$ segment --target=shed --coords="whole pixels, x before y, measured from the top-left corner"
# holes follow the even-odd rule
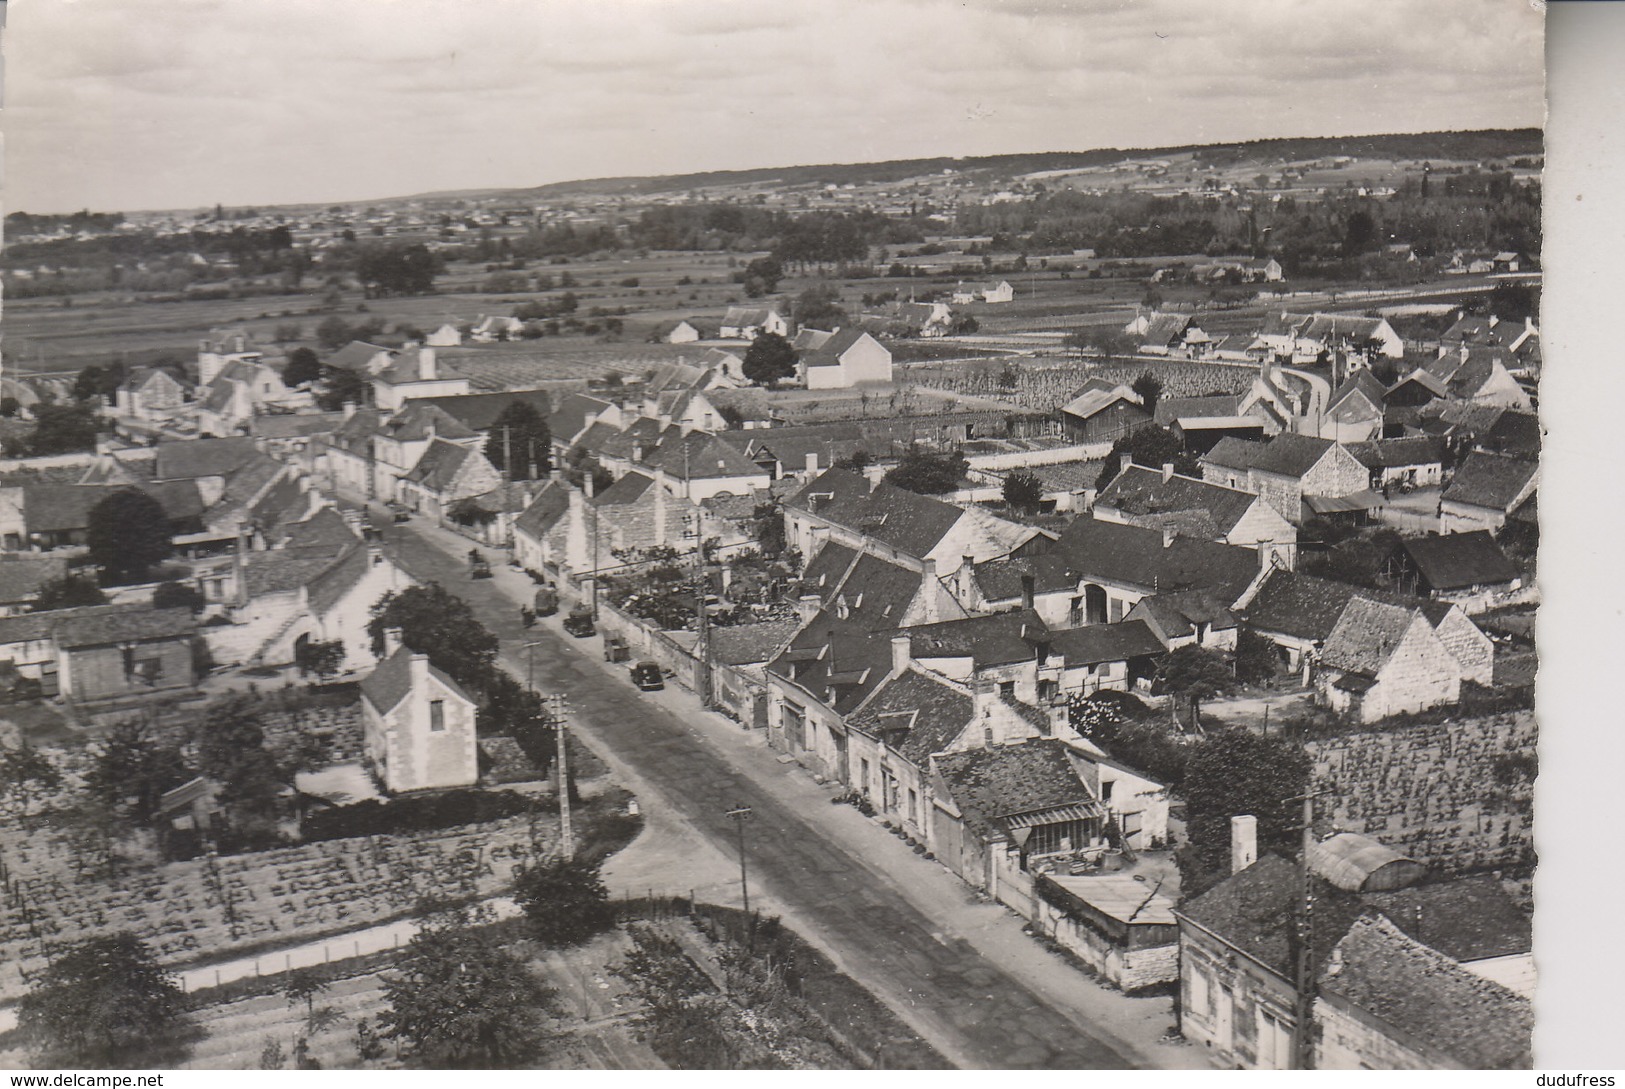
[[[1375,892],[1404,888],[1417,884],[1427,875],[1426,865],[1400,854],[1370,837],[1354,833],[1340,833],[1309,847],[1309,865],[1314,872],[1338,888],[1351,892]]]

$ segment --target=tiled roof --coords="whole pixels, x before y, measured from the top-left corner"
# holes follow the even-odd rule
[[[393,354],[391,349],[379,345],[358,341],[352,341],[328,357],[325,362],[326,366],[345,370],[358,371],[364,369],[371,360],[381,352]]]
[[[1474,450],[1459,467],[1451,484],[1442,495],[1443,500],[1463,503],[1495,510],[1507,511],[1519,500],[1522,492],[1538,472],[1538,463],[1508,455]]]
[[[1330,448],[1336,445],[1332,440],[1284,432],[1271,439],[1257,455],[1253,463],[1253,468],[1270,473],[1292,477],[1301,477],[1316,465]]]
[[[799,472],[805,467],[808,453],[817,454],[820,464],[827,467],[835,460],[863,450],[873,455],[883,455],[889,448],[889,441],[883,438],[867,437],[862,422],[853,420],[785,427],[725,431],[718,435],[719,440],[734,446],[753,462],[770,455],[789,472]]]
[[[464,377],[461,373],[436,361],[434,355],[437,349],[418,346],[406,348],[397,354],[390,364],[374,376],[373,380],[390,385],[401,385],[422,382],[452,380]],[[423,372],[426,359],[432,376],[426,376]]]
[[[843,620],[849,620],[871,631],[889,630],[897,626],[921,591],[924,579],[922,574],[867,553],[856,555],[839,582],[827,584],[827,593],[813,588],[804,576],[802,585],[805,593],[819,593],[827,607]]]
[[[342,553],[324,569],[319,572],[310,580],[307,590],[307,598],[312,613],[317,616],[325,616],[366,575],[372,564],[372,557],[368,549],[357,545]]]
[[[1416,1039],[1467,1069],[1528,1069],[1532,1064],[1531,1046],[1534,1021],[1531,1003],[1504,987],[1460,967],[1447,956],[1410,937],[1387,918],[1373,914],[1356,920],[1336,947],[1319,980],[1320,991],[1353,1006],[1396,1029],[1404,1040]]]
[[[336,555],[331,547],[317,546],[250,552],[245,556],[243,564],[243,577],[246,594],[251,599],[270,594],[291,593],[308,584],[335,563]]]
[[[1302,337],[1319,340],[1336,339],[1369,339],[1377,336],[1385,323],[1381,318],[1368,318],[1352,315],[1316,313],[1298,333]]]
[[[633,471],[625,474],[617,480],[608,488],[593,497],[592,502],[599,507],[615,506],[633,503],[643,496],[655,483],[654,478],[644,473]]]
[[[1200,459],[1204,463],[1244,471],[1248,470],[1256,464],[1265,446],[1261,443],[1230,437],[1222,438],[1207,454]]]
[[[254,416],[250,421],[250,434],[255,437],[271,439],[286,439],[308,437],[333,433],[345,421],[341,412],[325,412],[323,413],[265,415]]]
[[[1460,963],[1528,953],[1532,950],[1532,920],[1510,899],[1500,881],[1489,873],[1390,891],[1364,893],[1365,902],[1383,913],[1410,936]]]
[[[409,401],[378,428],[380,435],[402,442],[416,442],[428,440],[432,437],[453,441],[472,439],[477,433],[461,420],[427,399]]]
[[[1088,665],[1163,654],[1167,649],[1143,620],[1133,620],[1112,624],[1096,624],[1053,633],[1052,650],[1061,656],[1068,667]]]
[[[282,545],[287,548],[326,548],[335,553],[356,543],[359,538],[339,512],[331,507],[323,507],[302,521],[288,524],[283,527],[286,537]]]
[[[1386,664],[1417,617],[1417,610],[1357,596],[1350,600],[1327,639],[1321,655],[1322,662],[1330,667],[1374,678]]]
[[[67,562],[63,557],[20,555],[9,554],[0,555],[0,604],[15,605],[32,599],[45,582],[64,577],[67,572]]]
[[[795,682],[843,715],[852,712],[888,676],[891,662],[889,642],[885,637],[874,634],[861,623],[841,619],[826,608],[815,616],[768,666],[769,671]]]
[[[1524,412],[1508,409],[1500,414],[1493,424],[1481,434],[1481,441],[1493,449],[1509,453],[1537,456],[1541,448],[1542,433],[1538,417],[1533,413]]]
[[[1380,412],[1384,402],[1386,391],[1381,382],[1367,369],[1359,368],[1344,381],[1332,395],[1327,407],[1328,412],[1334,411],[1344,401],[1357,395],[1362,395]]]
[[[959,737],[974,718],[974,700],[963,686],[917,668],[911,668],[882,684],[848,719],[849,724],[889,745],[917,766],[923,766],[931,755],[940,751]]]
[[[162,481],[227,475],[263,457],[252,436],[223,438],[205,438],[159,443],[156,448],[156,479]]]
[[[1436,464],[1441,462],[1442,457],[1440,440],[1432,436],[1412,436],[1344,444],[1345,448],[1368,469],[1391,468]]]
[[[860,474],[830,468],[784,502],[786,506],[810,511],[820,517],[866,534],[906,555],[922,557],[928,554],[959,521],[965,512],[954,505],[881,482],[872,487]]]
[[[446,490],[467,461],[475,452],[466,447],[437,438],[431,442],[409,472],[403,478],[437,494]]]
[[[708,630],[708,650],[711,660],[721,665],[736,666],[765,662],[778,654],[799,628],[799,620],[770,620],[756,623],[722,626],[711,626]]]
[[[1158,425],[1167,426],[1182,418],[1219,417],[1231,417],[1237,415],[1240,398],[1235,395],[1215,395],[1217,396],[1162,398],[1157,401],[1153,418]]]
[[[1062,413],[1085,420],[1119,401],[1126,401],[1137,406],[1141,404],[1141,399],[1126,386],[1116,386],[1110,389],[1087,389],[1060,409]]]
[[[763,475],[763,470],[732,446],[719,440],[715,435],[701,431],[691,431],[686,436],[662,442],[654,452],[645,454],[643,463],[653,468],[661,469],[674,478],[688,480]]]
[[[1431,588],[1439,592],[1509,582],[1520,577],[1518,569],[1499,547],[1489,532],[1481,531],[1406,539],[1399,544]]]
[[[1227,534],[1260,499],[1256,494],[1205,482],[1196,478],[1175,474],[1165,479],[1160,471],[1136,465],[1117,475],[1097,498],[1097,506],[1107,506],[1131,515],[1149,516],[1191,511],[1207,512],[1220,534]]]
[[[831,337],[803,356],[803,362],[810,367],[839,365],[843,355],[868,335],[864,330],[856,326],[850,326],[834,333]]]
[[[514,403],[525,403],[534,407],[544,420],[551,412],[551,398],[544,390],[517,390],[513,391],[422,398],[409,403],[432,405],[476,433],[487,431],[502,412]]]
[[[1074,519],[1062,532],[1048,554],[1063,564],[1074,585],[1078,579],[1097,579],[1141,588],[1156,593],[1199,588],[1210,589],[1233,600],[1257,575],[1260,555],[1252,549],[1177,536],[1166,544],[1162,531],[1106,522],[1087,517]]]
[[[586,426],[586,417],[590,414],[600,414],[614,407],[611,402],[578,393],[568,393],[559,398],[548,420],[550,434],[555,441],[567,442],[575,438]]]
[[[558,481],[551,481],[544,485],[531,502],[515,521],[513,530],[525,532],[530,537],[539,539],[563,517],[569,506],[568,486]]]
[[[1276,567],[1270,571],[1252,600],[1242,612],[1243,619],[1254,629],[1320,642],[1329,636],[1350,600],[1361,592],[1352,585],[1314,577]]]
[[[1288,981],[1295,977],[1294,936],[1302,895],[1301,877],[1295,864],[1270,853],[1181,906],[1177,913],[1265,965]],[[1316,878],[1315,923],[1313,934],[1316,963],[1325,963],[1325,958],[1363,909],[1358,898]]]
[[[84,529],[87,525],[90,510],[102,500],[119,491],[140,489],[118,485],[32,484],[23,486],[23,510],[26,527],[30,533],[58,533]]]
[[[98,606],[87,608],[61,610],[41,615],[52,617],[51,634],[58,647],[66,649],[127,642],[188,637],[196,632],[197,622],[189,608],[154,609],[147,607]]]
[[[1050,641],[1050,633],[1036,613],[1031,611],[1018,611],[976,616],[897,629],[890,634],[909,636],[912,656],[917,659],[947,657],[970,657],[977,670],[1034,660],[1038,648]]]
[[[1064,744],[1057,739],[1038,739],[1025,742],[935,756],[933,763],[953,803],[970,825],[986,830],[1006,828],[1001,818],[1072,804],[1097,809],[1099,804],[1079,776]]]
[[[415,653],[411,648],[403,644],[398,650],[379,663],[361,683],[361,692],[380,713],[388,713],[412,692],[411,661]],[[473,702],[463,688],[431,663],[429,670],[431,675],[462,699]]]

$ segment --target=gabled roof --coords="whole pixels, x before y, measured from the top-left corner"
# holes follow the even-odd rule
[[[672,477],[684,480],[763,476],[763,469],[745,457],[734,447],[721,441],[713,434],[702,431],[692,431],[685,435],[663,441],[655,451],[644,454],[643,464],[662,470]]]
[[[1142,620],[1128,620],[1112,624],[1095,624],[1054,633],[1052,650],[1061,656],[1068,668],[1164,654],[1166,648],[1149,626]]]
[[[195,633],[198,623],[189,608],[153,609],[143,605],[128,606],[105,606],[60,610],[40,615],[52,618],[50,626],[52,638],[59,648],[68,649],[130,642],[188,637]]]
[[[1331,440],[1288,432],[1283,432],[1267,442],[1255,458],[1252,467],[1258,470],[1290,477],[1299,478],[1308,472],[1337,444]]]
[[[344,421],[343,413],[337,412],[266,415],[255,415],[249,422],[249,433],[255,437],[273,439],[287,439],[309,437],[333,433]]]
[[[379,663],[360,685],[362,695],[382,714],[386,714],[396,707],[410,694],[412,686],[411,662],[416,652],[404,644],[392,654]],[[442,671],[430,663],[429,674],[446,687],[456,696],[470,703],[474,702],[464,689]]]
[[[319,617],[325,615],[345,597],[365,576],[372,566],[372,556],[367,548],[352,544],[347,551],[341,552],[336,560],[312,577],[307,587],[307,599],[312,613]]]
[[[958,522],[965,512],[951,504],[881,482],[871,485],[862,475],[839,469],[826,470],[785,501],[785,507],[806,510],[828,520],[866,534],[902,553],[919,558],[928,554]]]
[[[352,341],[328,357],[325,362],[326,366],[345,370],[358,371],[364,370],[373,358],[380,353],[394,354],[393,350],[383,346],[361,341]]]
[[[1510,582],[1520,577],[1520,572],[1486,530],[1440,536],[1430,536],[1403,540],[1399,546],[1406,554],[1429,586],[1435,591],[1447,591]]]
[[[155,479],[162,481],[227,475],[259,459],[270,460],[261,453],[251,436],[222,438],[203,438],[160,443],[156,446],[155,465]]]
[[[560,397],[548,419],[549,432],[555,441],[567,442],[579,435],[586,425],[586,417],[590,414],[600,414],[615,407],[611,402],[579,393],[571,392]]]
[[[1530,917],[1513,902],[1500,881],[1489,873],[1387,891],[1363,893],[1363,899],[1401,927],[1408,935],[1461,963],[1529,953],[1532,949],[1532,927]]]
[[[23,555],[7,553],[0,556],[0,604],[15,605],[35,598],[44,583],[64,577],[67,573],[67,562],[65,558],[50,556]]]
[[[1330,339],[1373,339],[1379,336],[1386,324],[1382,318],[1368,318],[1356,315],[1317,313],[1298,330],[1298,335],[1305,338],[1324,341]]]
[[[302,521],[285,525],[286,538],[282,547],[293,548],[329,548],[335,553],[356,543],[359,539],[354,531],[339,512],[334,507],[323,507]]]
[[[820,611],[768,665],[768,670],[794,682],[843,715],[853,711],[887,678],[891,663],[889,642],[885,637],[876,635],[864,624],[850,619],[844,620],[828,607]]]
[[[1361,593],[1360,589],[1348,584],[1314,577],[1281,568],[1273,568],[1268,573],[1253,598],[1242,612],[1244,620],[1255,629],[1322,643],[1329,636],[1350,600]]]
[[[1206,454],[1199,459],[1202,463],[1245,472],[1254,466],[1263,453],[1264,444],[1232,437],[1227,437],[1222,439]]]
[[[456,441],[474,438],[477,433],[452,414],[426,400],[408,400],[397,412],[386,420],[378,430],[378,435],[402,442],[419,442],[434,438]]]
[[[319,545],[249,552],[244,557],[242,571],[244,593],[251,600],[265,595],[297,592],[334,564],[343,553],[336,553],[331,547]]]
[[[1160,471],[1132,464],[1128,469],[1118,474],[1098,496],[1096,504],[1120,510],[1126,514],[1145,517],[1199,510],[1208,514],[1221,535],[1228,533],[1260,499],[1253,493],[1205,482],[1197,478],[1174,474],[1165,479]]]
[[[916,659],[947,658],[971,658],[976,670],[1034,660],[1038,649],[1050,641],[1051,634],[1036,613],[1029,610],[975,616],[897,629],[890,634],[909,636],[912,656]]]
[[[437,438],[429,444],[413,467],[403,478],[435,493],[443,492],[451,485],[465,464],[476,452],[462,446]]]
[[[1402,1041],[1420,1040],[1424,1046],[1467,1069],[1526,1069],[1532,1065],[1531,1044],[1534,1021],[1531,1003],[1506,988],[1460,967],[1449,957],[1408,936],[1388,918],[1372,913],[1355,921],[1333,952],[1319,978],[1320,993],[1345,1002],[1393,1028]]]
[[[799,620],[771,620],[737,625],[713,626],[708,629],[708,654],[712,663],[729,666],[740,666],[766,662],[779,653],[799,628]]]
[[[848,720],[850,725],[887,744],[917,766],[923,766],[931,755],[953,743],[974,719],[974,701],[965,687],[918,668],[910,668],[881,685]]]
[[[1237,622],[1235,614],[1216,596],[1206,591],[1194,590],[1151,595],[1143,598],[1132,608],[1126,619],[1142,619],[1134,614],[1142,611],[1166,639],[1195,635],[1197,624],[1205,624],[1216,630],[1234,629]]]
[[[1333,412],[1345,401],[1358,396],[1363,396],[1379,413],[1383,407],[1386,391],[1381,382],[1367,369],[1359,368],[1334,391],[1325,411]]]
[[[1374,678],[1388,662],[1419,614],[1419,610],[1357,596],[1350,600],[1326,641],[1321,657],[1322,662],[1330,667]]]
[[[429,405],[454,418],[472,432],[488,431],[504,410],[514,403],[528,403],[545,419],[551,414],[551,399],[546,390],[514,390],[501,392],[443,396],[423,398],[408,402],[408,407],[415,405]]]
[[[802,360],[808,367],[840,365],[843,356],[860,341],[866,338],[873,340],[861,327],[849,326],[836,332],[803,356]]]
[[[653,477],[640,472],[630,471],[619,478],[608,488],[593,497],[592,502],[598,506],[614,506],[632,503],[644,495],[655,482]]]
[[[1533,413],[1507,409],[1499,414],[1494,423],[1480,434],[1480,441],[1490,448],[1498,451],[1534,457],[1538,456],[1542,441],[1542,432],[1538,417]]]
[[[1295,933],[1303,887],[1297,866],[1278,855],[1268,854],[1182,905],[1176,913],[1253,958],[1289,982],[1295,971]],[[1312,934],[1316,963],[1324,964],[1326,956],[1362,911],[1359,899],[1316,878],[1315,923]]]
[[[1442,459],[1441,441],[1436,437],[1424,435],[1343,444],[1346,449],[1368,469],[1393,468],[1439,464]]]
[[[1080,517],[1067,525],[1048,553],[1041,557],[1064,565],[1066,581],[1074,585],[1081,579],[1094,579],[1137,587],[1157,594],[1190,589],[1208,589],[1233,600],[1256,577],[1260,557],[1254,549],[1177,536],[1167,542],[1162,531]]]
[[[1509,510],[1519,499],[1538,471],[1538,462],[1509,455],[1474,450],[1459,466],[1451,485],[1443,493],[1442,500],[1504,511]]]
[[[1037,739],[1024,742],[935,756],[933,764],[949,796],[968,824],[981,830],[1007,833],[1012,828],[1012,818],[1062,807],[1075,807],[1096,816],[1103,812],[1086,784],[1081,780],[1065,745],[1057,739]]]
[[[1086,419],[1121,401],[1125,401],[1138,407],[1142,405],[1142,399],[1126,385],[1107,385],[1092,378],[1078,396],[1060,408],[1062,413],[1081,419]]]
[[[1237,395],[1214,395],[1216,396],[1160,398],[1157,402],[1153,416],[1156,423],[1165,426],[1172,424],[1181,419],[1210,418],[1229,418],[1237,415],[1241,397]]]
[[[561,519],[569,508],[569,486],[558,481],[548,481],[514,522],[514,532],[523,532],[533,538],[539,539]]]

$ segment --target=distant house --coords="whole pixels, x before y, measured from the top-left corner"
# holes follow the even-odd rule
[[[381,409],[392,411],[401,407],[408,399],[465,395],[471,392],[469,380],[465,376],[439,366],[434,347],[409,343],[388,365],[373,376],[372,383],[374,402]]]
[[[1067,436],[1073,442],[1083,444],[1109,444],[1152,423],[1152,415],[1144,409],[1141,397],[1124,385],[1110,383],[1101,379],[1089,379],[1077,396],[1061,407],[1062,426]]]
[[[1522,587],[1522,574],[1505,554],[1488,531],[1478,530],[1447,535],[1405,539],[1396,546],[1384,570],[1398,582],[1434,599],[1459,604],[1469,613],[1483,611],[1496,597],[1512,593]]]
[[[471,330],[470,339],[477,343],[487,343],[518,338],[523,331],[524,325],[523,320],[510,316],[482,316]]]
[[[503,479],[483,452],[437,438],[432,440],[408,473],[399,480],[399,500],[408,507],[437,519],[444,518],[457,500],[481,495],[498,487]]]
[[[263,352],[255,345],[252,334],[245,328],[213,329],[208,336],[199,342],[198,360],[199,386],[208,386],[227,365],[233,362],[259,363],[263,358]]]
[[[1370,472],[1372,489],[1383,489],[1395,487],[1437,487],[1442,483],[1443,459],[1442,443],[1430,436],[1412,436],[1408,437],[1346,443],[1346,447]]]
[[[1257,493],[1174,473],[1170,464],[1159,471],[1132,464],[1119,473],[1096,498],[1093,513],[1097,519],[1150,528],[1173,527],[1184,535],[1268,551],[1289,568],[1296,564],[1297,529]]]
[[[828,389],[849,388],[858,384],[890,382],[892,377],[892,353],[861,328],[855,326],[834,332],[812,349],[803,353],[797,362],[797,378],[809,389]]]
[[[26,612],[37,597],[40,589],[47,583],[67,576],[67,560],[59,557],[41,556],[0,552],[0,617],[13,616]]]
[[[1442,533],[1453,533],[1484,529],[1497,532],[1503,527],[1512,511],[1535,493],[1538,482],[1538,462],[1511,455],[1474,450],[1459,466],[1451,483],[1442,494],[1439,513]]]
[[[1156,423],[1175,432],[1179,436],[1186,452],[1196,455],[1204,454],[1225,438],[1261,440],[1285,430],[1287,420],[1268,399],[1242,394],[1191,398],[1161,398],[1156,403],[1154,417]]]
[[[729,307],[721,321],[720,334],[723,339],[754,340],[761,332],[771,332],[781,336],[789,336],[789,322],[773,307]]]
[[[1139,339],[1139,350],[1146,354],[1188,356],[1206,348],[1212,339],[1196,325],[1194,318],[1186,314],[1150,311],[1138,314],[1123,330],[1125,334]]]
[[[159,368],[138,368],[130,373],[115,393],[116,412],[119,416],[140,420],[166,419],[185,403],[185,387],[166,370]]]
[[[447,323],[441,325],[425,337],[425,344],[430,347],[456,347],[462,345],[462,335],[459,329],[454,325]]]
[[[367,379],[387,367],[396,353],[394,349],[362,341],[351,341],[330,355],[323,363],[327,367],[349,371]]]
[[[1121,623],[1092,625],[1054,632],[1051,637],[1050,651],[1061,658],[1063,667],[1060,691],[1070,694],[1089,695],[1101,690],[1136,691],[1142,682],[1149,683],[1167,648],[1154,629],[1139,618],[1127,617]]]
[[[1358,442],[1380,437],[1383,433],[1384,413],[1387,391],[1368,369],[1361,368],[1354,371],[1333,393],[1323,416],[1320,431],[1321,437],[1340,442]]]
[[[950,298],[952,303],[965,304],[978,302],[995,303],[1007,303],[1013,301],[1014,289],[1008,281],[1002,280],[996,283],[985,283],[969,285],[959,284]]]
[[[663,334],[663,339],[666,343],[675,344],[692,343],[702,339],[701,330],[689,320],[680,320]]]
[[[386,656],[361,683],[365,755],[369,766],[390,793],[472,786],[478,781],[478,745],[475,725],[476,703],[459,684],[430,663],[429,658],[401,644],[399,629],[386,631]]]

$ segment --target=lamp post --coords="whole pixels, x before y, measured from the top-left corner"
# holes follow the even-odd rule
[[[725,813],[726,817],[735,821],[738,829],[742,900],[745,913],[749,916],[750,910],[748,887],[747,862],[745,848],[745,823],[752,814],[751,806],[737,805]]]

